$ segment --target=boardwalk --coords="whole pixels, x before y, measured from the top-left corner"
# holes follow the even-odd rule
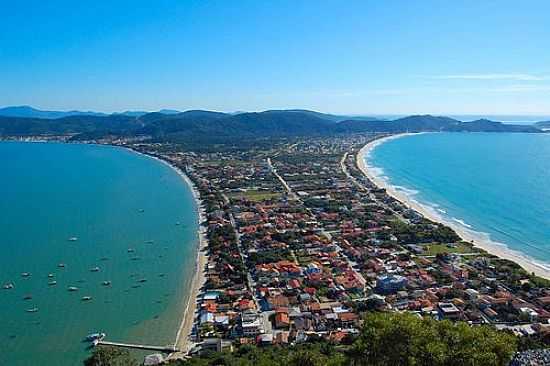
[[[157,351],[164,353],[169,353],[180,352],[177,348],[173,346],[159,346],[145,345],[125,343],[116,342],[102,341],[104,340],[98,342],[97,346],[109,346],[134,349],[141,350]]]

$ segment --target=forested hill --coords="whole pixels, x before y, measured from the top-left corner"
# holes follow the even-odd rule
[[[454,131],[477,132],[543,132],[534,126],[504,124],[499,122],[480,120],[469,122],[463,122],[450,118],[427,115],[407,117],[389,121],[365,117],[355,117],[349,120],[344,117],[303,110],[275,110],[256,113],[229,114],[217,112],[193,110],[179,113],[131,113],[104,115],[74,115],[55,119],[0,116],[0,136],[22,136],[52,134],[75,134],[74,139],[92,139],[108,135],[131,136],[149,136],[158,141],[185,141],[190,139],[268,137],[323,135],[370,132],[386,132],[390,133],[405,132]]]

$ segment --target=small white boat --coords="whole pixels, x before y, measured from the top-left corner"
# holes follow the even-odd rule
[[[80,299],[83,301],[91,301],[92,299],[92,297],[90,296],[84,296]]]
[[[111,285],[111,281],[103,281],[102,284],[104,286],[109,286]]]
[[[72,237],[68,238],[68,240],[69,241],[73,242],[78,241],[78,238],[76,237]]]
[[[74,292],[79,290],[78,287],[73,286],[69,286],[71,287],[68,287],[68,291],[70,292]]]
[[[8,283],[4,285],[3,288],[4,289],[9,290],[7,289],[12,289],[14,288],[14,284],[12,283]]]
[[[65,268],[65,264],[63,263],[59,263],[58,266],[60,268]]]
[[[90,271],[93,272],[99,272],[100,270],[100,268],[96,266],[96,267],[91,268]]]
[[[57,281],[53,280],[48,282],[48,286],[53,286],[57,285]]]
[[[48,278],[53,278],[54,276],[54,274],[50,273],[49,275],[48,273]]]
[[[146,278],[142,278],[138,280],[139,283],[143,283],[147,282],[147,279]]]
[[[135,251],[135,249],[133,248],[128,248],[127,252],[130,253],[136,252]]]
[[[101,332],[97,333],[93,333],[86,336],[86,340],[88,341],[101,340],[105,338],[106,334]]]
[[[21,274],[21,278],[22,277],[26,278],[31,276],[32,275],[28,272],[22,272]]]
[[[26,312],[30,313],[34,313],[39,311],[40,310],[36,307],[29,309],[26,310]]]

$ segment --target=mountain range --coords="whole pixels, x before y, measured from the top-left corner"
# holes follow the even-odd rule
[[[301,136],[320,136],[324,135],[375,132],[395,133],[400,132],[419,132],[440,131],[463,132],[542,132],[543,126],[531,125],[514,125],[483,119],[470,122],[463,122],[452,118],[427,115],[418,115],[389,120],[381,120],[371,117],[357,117],[341,116],[306,110],[272,110],[261,112],[226,113],[200,110],[192,110],[181,112],[170,110],[149,113],[128,111],[123,113],[105,114],[90,112],[66,112],[42,111],[29,107],[9,107],[0,109],[0,136],[22,136],[52,134],[72,134],[74,139],[93,139],[108,135],[123,136],[149,136],[156,141],[166,141],[181,142],[199,139],[214,139]]]

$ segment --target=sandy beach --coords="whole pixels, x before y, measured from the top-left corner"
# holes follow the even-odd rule
[[[170,355],[171,359],[181,358],[194,346],[194,342],[190,338],[194,325],[197,309],[197,299],[206,280],[206,266],[208,262],[208,258],[206,250],[208,244],[206,234],[206,229],[202,224],[206,219],[206,213],[198,191],[196,187],[189,177],[179,168],[162,159],[130,149],[131,151],[156,160],[166,165],[175,171],[185,182],[191,189],[196,205],[198,212],[198,222],[199,226],[198,235],[199,244],[197,250],[197,257],[195,263],[195,272],[189,292],[184,295],[186,301],[182,302],[186,305],[182,309],[182,316],[180,325],[173,346],[181,351]]]
[[[379,145],[387,141],[408,136],[413,134],[405,133],[385,137],[372,141],[364,146],[357,154],[357,165],[362,172],[375,184],[379,187],[386,189],[388,194],[401,202],[409,208],[413,209],[432,221],[439,222],[452,228],[464,241],[473,242],[475,246],[480,248],[498,257],[510,260],[520,265],[526,270],[546,279],[550,279],[550,268],[519,252],[510,249],[504,244],[498,243],[491,240],[488,234],[478,232],[470,230],[456,222],[447,219],[440,214],[437,210],[430,206],[419,202],[410,195],[393,187],[381,173],[381,169],[367,165],[364,159]]]
[[[185,181],[191,187],[198,211],[198,221],[199,225],[198,236],[199,244],[197,252],[196,265],[195,272],[185,308],[183,310],[182,320],[176,336],[174,346],[180,350],[180,353],[174,356],[185,355],[191,349],[194,344],[190,338],[194,323],[197,309],[197,299],[202,288],[206,280],[206,267],[208,260],[206,253],[207,244],[206,229],[202,224],[206,219],[206,213],[204,208],[198,191],[193,183],[186,174],[181,171],[180,169],[169,164]]]

